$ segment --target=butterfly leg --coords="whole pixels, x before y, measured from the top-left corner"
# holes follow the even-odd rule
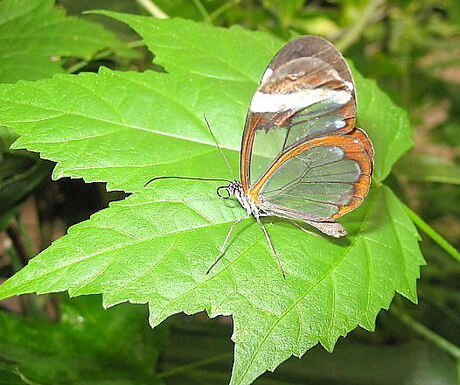
[[[222,245],[219,254],[215,261],[214,261],[206,272],[206,274],[209,274],[212,269],[220,260],[223,256],[224,255],[229,238],[237,224],[247,217],[248,216],[245,216],[238,219],[233,223],[228,232],[223,244]]]
[[[281,263],[273,246],[269,235],[268,232],[258,216],[254,216],[264,232],[267,242],[269,245],[270,250],[278,265],[281,271],[283,278],[286,279],[286,275]]]

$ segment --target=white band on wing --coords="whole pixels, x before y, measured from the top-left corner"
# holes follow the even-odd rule
[[[325,88],[319,88],[315,89],[309,89],[287,94],[273,94],[263,93],[259,91],[255,93],[250,106],[250,111],[262,113],[267,112],[282,112],[290,110],[297,111],[324,100],[328,100],[328,102],[344,105],[351,99],[352,95],[349,91],[337,90],[333,90]]]
[[[273,70],[271,68],[267,68],[263,75],[263,76],[260,83],[263,84],[266,82],[269,77],[273,74]]]

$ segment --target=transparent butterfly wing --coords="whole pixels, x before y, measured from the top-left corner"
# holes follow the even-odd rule
[[[264,74],[261,83],[252,100],[246,122],[241,151],[241,178],[245,192],[253,185],[281,152],[300,143],[316,137],[335,134],[345,134],[353,129],[355,121],[356,102],[352,78],[349,69],[341,55],[330,43],[319,37],[305,36],[288,43],[272,60]]]
[[[339,217],[359,206],[368,192],[371,182],[373,150],[370,142],[363,130],[355,129],[351,134],[340,136],[331,136],[314,139],[299,145],[283,153],[265,173],[249,193],[260,209],[268,215],[272,215],[315,222],[327,221],[332,222]]]

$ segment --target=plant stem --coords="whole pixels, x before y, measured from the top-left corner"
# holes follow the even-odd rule
[[[449,318],[460,328],[460,316],[454,311],[444,304],[422,294],[419,294],[424,297],[425,301],[429,303]]]
[[[99,60],[109,56],[113,53],[113,49],[106,49],[102,51],[101,51],[97,54],[92,57],[93,58],[83,60],[75,64],[67,69],[67,73],[72,73],[76,72],[85,67],[92,61],[97,60]]]
[[[425,326],[414,319],[406,313],[394,305],[391,308],[391,312],[403,323],[409,328],[416,333],[420,335],[438,347],[446,352],[450,355],[455,359],[458,360],[460,359],[460,348],[451,342],[442,337],[429,329]]]
[[[169,18],[169,15],[167,14],[151,0],[136,0],[139,5],[141,6],[149,13],[153,16],[161,19],[165,19]]]
[[[18,215],[16,219],[18,229],[21,235],[25,245],[29,259],[36,255],[38,251],[33,244],[30,234],[27,229],[22,220],[20,216]]]
[[[7,234],[11,240],[18,257],[20,264],[23,266],[27,265],[29,258],[33,255],[29,255],[27,248],[16,222],[12,222],[6,231]]]
[[[89,59],[85,59],[78,62],[73,65],[66,70],[67,73],[72,73],[76,72],[85,67],[92,61],[96,60],[100,60],[105,58],[113,54],[114,53],[113,49],[106,49],[101,51]],[[141,40],[135,40],[137,41],[133,41],[126,44],[128,48],[136,48],[144,45],[145,43]]]
[[[375,14],[378,8],[382,3],[383,5],[383,0],[371,0],[367,6],[363,11],[359,18],[349,29],[334,45],[341,51],[345,51],[358,40],[359,36]]]
[[[211,23],[211,19],[206,9],[203,5],[200,0],[193,0],[193,2],[203,18],[203,22],[204,21],[207,23]]]
[[[439,234],[428,224],[413,211],[409,207],[405,205],[405,209],[407,213],[414,223],[427,235],[437,244],[459,262],[460,262],[460,252],[452,245],[445,239]]]
[[[40,385],[40,384],[33,381],[27,378],[26,376],[21,373],[18,367],[16,367],[15,370],[16,373],[25,384],[32,385]]]
[[[232,7],[237,5],[242,1],[240,0],[231,0],[233,1],[229,1],[218,8],[209,15],[210,22],[211,21],[212,21],[220,15]]]
[[[226,353],[218,355],[213,357],[197,361],[193,363],[175,368],[159,373],[157,377],[162,379],[185,373],[198,368],[209,365],[216,362],[219,362],[232,356],[232,353]]]
[[[144,40],[133,40],[135,41],[127,42],[126,45],[129,48],[137,48],[145,45],[145,44]]]

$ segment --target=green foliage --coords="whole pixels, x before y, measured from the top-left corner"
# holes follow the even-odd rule
[[[0,311],[0,384],[113,384],[161,384],[156,378],[156,367],[160,349],[162,348],[165,330],[151,331],[145,324],[146,312],[143,308],[124,305],[107,311],[103,311],[97,298],[83,298],[61,302],[61,319],[60,323],[39,322],[10,315]]]
[[[366,79],[351,65],[354,78],[357,85],[358,101],[357,118],[357,125],[363,128],[370,133],[375,147],[375,168],[373,176],[375,180],[380,181],[384,180],[390,172],[394,164],[413,144],[411,137],[411,129],[407,113],[401,108],[394,104],[391,100],[378,86],[374,80]]]
[[[414,181],[443,183],[460,184],[460,166],[456,165],[455,163],[446,161],[441,158],[426,154],[409,153],[398,162],[395,172],[399,175]]]
[[[12,85],[1,89],[1,123],[15,129],[21,136],[14,146],[40,152],[42,157],[59,162],[53,176],[83,177],[87,181],[108,181],[108,188],[138,192],[152,175],[189,175],[207,177],[231,177],[221,160],[203,119],[205,113],[213,130],[234,165],[234,174],[238,173],[237,161],[246,110],[262,72],[273,53],[281,46],[280,42],[260,33],[252,33],[237,27],[226,30],[209,27],[182,20],[161,20],[119,15],[141,34],[152,51],[156,53],[156,63],[166,67],[169,74],[153,72],[137,73],[119,73],[102,69],[98,75],[88,74],[77,77],[56,77],[51,81]],[[375,103],[359,103],[359,122],[369,133],[376,147],[376,163],[375,180],[380,181],[386,177],[396,159],[411,145],[410,132],[406,114],[391,103],[387,96],[372,82],[364,79],[356,72],[357,91]],[[20,118],[21,114],[33,112],[34,118],[26,122]],[[17,102],[24,91],[28,93],[27,105]],[[202,168],[208,162],[213,162],[213,167]],[[214,36],[205,44],[201,43],[210,35]]]
[[[356,342],[356,332],[346,340],[339,341],[331,355],[320,346],[313,348],[300,359],[292,359],[279,366],[274,374],[268,373],[253,383],[257,385],[291,385],[306,384],[329,385],[360,385],[371,384],[375,385],[402,384],[432,385],[434,384],[457,385],[455,362],[446,354],[441,353],[433,346],[421,340],[397,344],[380,344],[376,342],[383,336],[377,332],[366,336],[366,342]],[[206,323],[202,325],[187,319],[188,323],[173,324],[171,328],[170,341],[162,356],[162,362],[160,375],[168,385],[178,385],[225,384],[228,379],[228,372],[231,366],[231,357],[222,358],[217,362],[204,363],[222,355],[223,351],[229,351],[229,342],[223,325]],[[183,370],[190,361],[198,364],[194,371]],[[200,349],[184,349],[184,346],[189,347],[195,346],[198,338],[200,342]],[[174,372],[175,376],[167,376]]]
[[[97,24],[73,17],[66,17],[64,11],[54,8],[54,0],[5,0],[0,3],[0,83],[13,83],[21,78],[31,80],[48,77],[59,72],[64,72],[63,65],[67,57],[91,58],[103,48],[110,48],[120,55],[132,56],[125,45],[112,34]],[[52,167],[50,163],[41,161],[30,153],[18,151],[9,151],[9,146],[17,136],[5,127],[0,127],[0,216],[11,210],[49,174]]]
[[[415,280],[418,276],[418,265],[424,263],[417,250],[416,233],[398,201],[386,187],[375,188],[363,208],[347,217],[345,224],[352,234],[347,241],[333,243],[329,240],[307,235],[286,223],[278,222],[268,227],[288,276],[284,281],[268,250],[260,230],[252,220],[247,220],[226,256],[226,260],[209,276],[204,273],[216,255],[230,223],[241,209],[234,206],[226,207],[205,184],[168,183],[153,190],[137,194],[93,216],[91,220],[71,228],[67,237],[62,238],[1,287],[1,297],[33,291],[40,293],[68,289],[71,295],[102,293],[107,306],[128,300],[137,303],[149,302],[151,322],[154,326],[170,315],[182,311],[191,314],[206,309],[210,315],[233,314],[235,322],[234,340],[236,344],[233,383],[249,383],[266,369],[273,369],[292,354],[299,356],[319,341],[330,351],[339,336],[344,335],[359,324],[369,330],[373,330],[375,317],[382,306],[387,309],[395,289],[415,301]]]
[[[0,4],[0,42],[2,48],[0,54],[0,83],[13,82],[22,79],[33,80],[51,76],[58,72],[63,72],[62,64],[65,57],[76,57],[89,59],[97,52],[105,48],[111,48],[119,54],[129,55],[129,50],[114,35],[98,25],[81,19],[65,16],[65,12],[54,8],[54,0],[2,0]]]
[[[70,300],[60,296],[60,319],[52,322],[0,313],[0,385],[39,384],[91,385],[114,384],[165,384],[169,385],[222,384],[228,381],[231,361],[230,325],[202,320],[182,322],[185,317],[177,317],[165,327],[151,330],[144,321],[146,316],[145,308],[139,306],[121,305],[104,312],[97,297],[82,297]],[[275,375],[267,375],[255,382],[259,385],[289,385],[310,383],[336,385],[353,385],[371,382],[376,385],[411,383],[426,385],[437,383],[452,385],[456,384],[454,363],[447,355],[439,354],[434,347],[420,341],[388,346],[372,345],[346,341],[338,344],[332,356],[318,346],[301,359],[291,360],[280,367]],[[195,371],[189,371],[191,361]],[[59,303],[55,296],[53,304]],[[29,300],[38,298],[30,296]]]
[[[22,199],[34,189],[52,170],[52,164],[49,162],[40,161],[37,156],[29,153],[13,153],[6,150],[4,154],[0,153],[0,160],[1,164],[0,171],[0,202],[2,203],[0,207],[0,216],[4,214],[11,209]]]
[[[395,291],[416,302],[415,285],[423,259],[418,248],[418,235],[402,205],[389,188],[381,184],[397,159],[411,144],[407,118],[374,83],[364,79],[355,71],[360,110],[360,122],[373,139],[376,150],[376,183],[362,207],[343,219],[350,236],[337,241],[304,233],[285,221],[271,218],[268,228],[287,274],[285,281],[269,252],[261,231],[251,218],[245,220],[236,233],[223,260],[209,276],[204,273],[216,256],[231,222],[244,213],[235,201],[222,201],[215,196],[215,186],[209,183],[186,181],[161,181],[144,189],[143,184],[154,175],[180,175],[230,177],[201,117],[206,114],[235,171],[238,167],[238,149],[247,106],[266,64],[282,42],[262,33],[250,32],[239,27],[222,29],[177,19],[163,20],[117,14],[111,14],[136,29],[156,56],[154,60],[169,72],[121,73],[103,69],[97,74],[58,75],[49,80],[4,85],[0,89],[0,123],[14,129],[20,136],[14,147],[40,152],[42,157],[58,162],[53,177],[82,177],[87,181],[107,181],[109,189],[122,189],[135,194],[71,228],[68,234],[31,261],[28,266],[0,287],[0,298],[17,294],[68,290],[71,295],[102,293],[106,306],[126,301],[149,304],[151,325],[156,325],[170,315],[183,311],[190,315],[204,309],[212,316],[232,314],[234,318],[235,359],[231,384],[248,384],[267,369],[272,370],[292,354],[299,356],[318,342],[331,351],[337,339],[358,326],[373,330],[376,316],[381,308],[388,308]]]

